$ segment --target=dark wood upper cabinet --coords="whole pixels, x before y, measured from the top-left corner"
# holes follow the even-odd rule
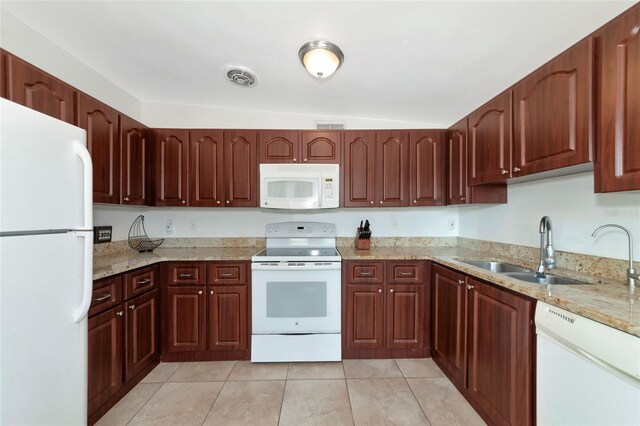
[[[597,37],[600,61],[600,102],[599,111],[600,119],[598,149],[595,167],[595,192],[603,192],[640,190],[640,95],[640,22],[640,5],[636,5],[607,25]]]
[[[594,55],[593,38],[589,37],[575,45],[550,61],[523,79],[514,86],[514,135],[513,176],[517,177],[592,161],[593,129],[594,125],[593,102],[594,97],[593,82]]]
[[[533,323],[534,301],[467,277],[470,289],[468,299],[468,367],[467,390],[469,395],[481,408],[494,424],[517,425],[529,425],[533,423],[533,363],[534,353],[532,341],[535,334]]]
[[[159,361],[160,357],[159,301],[158,290],[155,290],[129,300],[126,304],[125,333],[125,380],[127,381],[150,365]]]
[[[93,166],[93,201],[99,203],[109,203],[120,204],[120,148],[119,125],[119,115],[117,111],[102,103],[80,92],[78,99],[78,126],[86,130],[87,136],[87,147],[91,155]]]
[[[258,207],[258,174],[256,132],[245,130],[237,130],[235,131],[224,131],[224,154],[226,171],[225,172],[225,205],[235,207]]]
[[[149,186],[148,179],[149,170],[147,167],[147,162],[150,148],[149,129],[136,121],[121,114],[120,131],[121,157],[121,203],[127,205],[146,205],[149,203],[148,196]]]
[[[300,155],[303,163],[319,163],[340,164],[341,160],[342,142],[342,132],[336,131],[302,131],[300,137]]]
[[[301,162],[299,140],[299,131],[273,130],[263,130],[258,132],[259,146],[259,157],[260,163],[297,163]]]
[[[41,70],[3,50],[2,53],[2,97],[60,120],[73,124],[77,124],[75,99],[78,92],[72,87]]]
[[[512,133],[512,95],[511,90],[507,90],[471,113],[468,118],[469,133],[468,138],[468,184],[472,186],[481,184],[506,181],[510,176]]]
[[[164,349],[168,352],[195,351],[206,351],[206,305],[205,286],[190,286],[174,287],[168,286],[166,290],[165,313],[164,319],[165,323]]]
[[[465,204],[502,203],[507,203],[507,188],[506,183],[489,184],[473,186],[468,186],[467,179],[467,118],[464,119],[453,125],[447,130],[446,145],[447,167],[447,205]]]
[[[467,357],[466,348],[467,341],[466,336],[466,276],[434,264],[432,279],[432,296],[433,304],[431,313],[432,329],[432,356],[458,387],[464,387],[466,378]]]
[[[344,207],[356,207],[373,206],[375,202],[374,185],[375,149],[376,131],[344,131],[344,162],[343,181]]]
[[[445,204],[445,188],[446,176],[445,171],[446,167],[445,158],[445,130],[416,130],[409,132],[409,169],[410,205],[417,206],[440,206]]]
[[[189,131],[182,129],[154,129],[155,184],[155,205],[164,206],[187,206],[188,151]]]
[[[248,312],[247,285],[236,285],[234,286],[224,285],[222,286],[209,286],[208,318],[209,350],[214,351],[245,350],[248,346]]]
[[[190,192],[189,205],[200,207],[219,207],[224,206],[224,182],[223,131],[219,130],[191,130],[189,134],[190,138],[189,145],[190,170],[189,175],[189,186]]]
[[[376,131],[376,156],[375,206],[409,206],[409,139],[407,131],[390,130],[392,131]]]

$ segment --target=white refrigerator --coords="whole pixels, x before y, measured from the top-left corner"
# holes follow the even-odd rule
[[[0,373],[0,424],[79,425],[87,422],[87,316],[92,294],[92,164],[86,145],[86,132],[81,129],[6,100],[0,99]]]

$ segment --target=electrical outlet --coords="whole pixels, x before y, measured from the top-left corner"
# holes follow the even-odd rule
[[[190,231],[195,232],[197,231],[197,223],[196,219],[191,219],[189,223],[190,225]]]
[[[454,219],[448,219],[448,230],[453,231],[455,231],[456,227],[456,220]]]
[[[165,230],[166,234],[173,234],[174,227],[173,226],[173,219],[168,219],[166,223]]]
[[[392,230],[398,230],[399,226],[399,222],[398,218],[395,218],[395,217],[391,219],[391,226]]]

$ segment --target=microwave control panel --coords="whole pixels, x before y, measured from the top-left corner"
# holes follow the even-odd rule
[[[324,178],[323,181],[323,198],[326,199],[333,199],[334,197],[334,179],[330,178]]]

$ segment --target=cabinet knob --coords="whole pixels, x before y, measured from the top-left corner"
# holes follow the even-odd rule
[[[518,172],[521,170],[519,167],[514,167],[513,170],[513,172],[517,173]]]
[[[394,289],[390,289],[390,293],[394,293]]]
[[[226,204],[230,204],[230,201],[228,200],[226,200]]]
[[[211,289],[210,294],[213,295],[214,293],[213,289],[212,291]]]
[[[501,172],[502,175],[508,174],[508,171],[504,169],[502,169]]]
[[[198,295],[202,295],[203,293],[203,292],[201,289],[199,292],[198,290]]]
[[[374,201],[371,201],[370,204],[373,205],[374,203]]]
[[[303,161],[306,163],[308,161],[307,157],[306,159],[305,157]]]
[[[122,311],[118,312],[117,311],[116,315],[121,316],[123,316],[124,312]]]
[[[186,200],[182,200],[181,202],[182,204],[186,204]]]
[[[461,197],[460,199],[461,201],[465,201],[466,199],[466,197]]]
[[[218,200],[217,199],[216,204],[220,204],[222,203]]]
[[[413,203],[416,204],[417,202],[417,200],[413,200]]]
[[[131,305],[130,304],[129,309],[134,310],[135,309],[135,305]]]
[[[129,197],[125,197],[122,199],[126,202],[129,202],[130,198],[129,200]]]
[[[378,292],[381,293],[382,293],[382,289],[379,289]]]
[[[474,286],[469,284],[467,284],[467,289],[470,290],[474,288]]]
[[[460,285],[464,284],[464,280],[458,280],[458,284]]]
[[[297,162],[297,159],[295,158],[293,158],[293,162]]]
[[[379,204],[383,204],[383,201],[379,201]]]

